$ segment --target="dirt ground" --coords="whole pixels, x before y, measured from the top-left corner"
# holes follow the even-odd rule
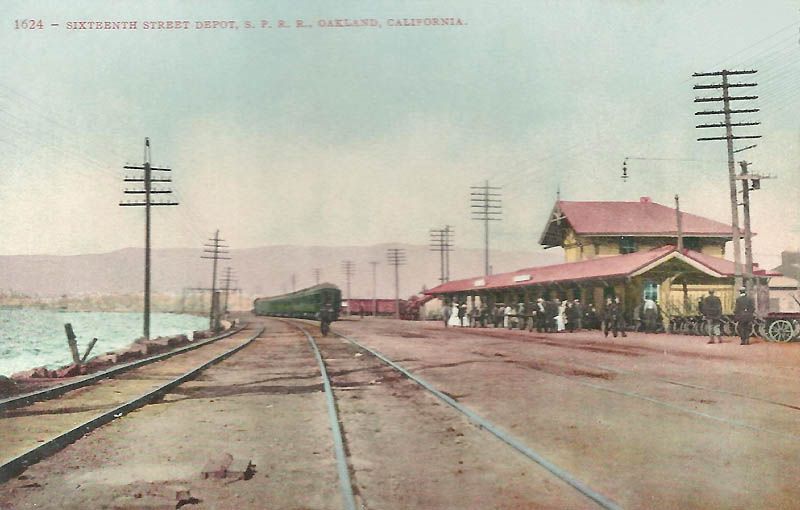
[[[547,334],[488,329],[443,328],[442,324],[369,319],[337,322],[333,328],[390,357],[512,435],[541,456],[624,508],[793,508],[800,499],[798,455],[800,451],[800,344],[707,345],[701,337],[633,334],[624,339],[606,339],[598,332]],[[176,492],[188,490],[192,498],[180,503],[181,508],[250,509],[342,509],[322,382],[307,340],[290,326],[267,319],[267,332],[253,344],[152,404],[92,432],[64,450],[28,469],[21,477],[0,485],[0,508],[177,508]],[[474,425],[446,405],[341,338],[317,338],[334,385],[357,502],[361,509],[461,509],[596,508],[595,504],[549,472]],[[199,474],[208,460],[223,453],[255,463],[255,474],[248,480],[204,479]],[[66,419],[57,413],[37,419],[58,422]]]

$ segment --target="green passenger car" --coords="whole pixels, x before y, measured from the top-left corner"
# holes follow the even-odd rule
[[[273,297],[259,298],[254,301],[254,313],[258,315],[315,319],[319,320],[320,310],[324,304],[329,303],[333,310],[333,320],[337,320],[340,312],[341,304],[341,290],[333,284],[325,283],[291,293]]]

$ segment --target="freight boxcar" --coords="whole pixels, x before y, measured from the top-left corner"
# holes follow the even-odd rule
[[[341,291],[336,285],[324,283],[291,293],[272,297],[259,298],[254,301],[253,312],[258,315],[314,319],[319,320],[321,308],[327,304],[332,308],[332,320],[338,320],[341,307]]]

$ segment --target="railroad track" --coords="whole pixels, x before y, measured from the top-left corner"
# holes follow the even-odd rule
[[[203,370],[227,358],[247,346],[263,332],[263,327],[253,332],[244,327],[227,334],[162,355],[152,357],[94,375],[74,383],[6,400],[4,409],[0,414],[0,425],[4,441],[0,448],[0,483],[5,481],[25,470],[29,466],[64,448],[89,432],[155,400],[181,384],[195,377]],[[196,350],[200,346],[208,346],[207,350]],[[51,416],[46,420],[41,419],[43,415]],[[55,396],[62,396],[61,400],[54,400]],[[185,352],[186,356],[174,356]]]
[[[108,369],[94,373],[70,382],[3,399],[0,399],[0,413],[7,410],[27,406],[37,402],[55,398],[77,389],[92,385],[103,379],[114,377],[133,369],[141,367],[160,361],[165,360],[173,356],[189,352],[231,336],[245,329],[248,325],[242,325],[206,340],[189,345],[164,353],[123,364],[117,365]]]
[[[597,506],[607,509],[621,508],[616,503],[529,447],[521,441],[489,420],[463,405],[452,397],[384,355],[363,345],[351,337],[332,331],[330,335],[340,338],[359,352],[377,360],[391,371],[412,382],[429,394],[459,413],[475,426],[496,438],[528,460],[532,461],[579,493],[582,497],[587,498]],[[332,434],[335,448],[342,499],[346,510],[356,509],[357,492],[354,488],[357,484],[352,480],[350,474],[355,471],[348,461],[347,448],[340,424],[346,423],[337,411],[337,393],[334,388],[341,387],[341,383],[332,382],[327,367],[325,352],[334,352],[334,357],[340,365],[345,356],[335,351],[335,347],[329,344],[321,349],[307,329],[309,322],[286,321],[295,326],[305,335],[315,354],[323,380]],[[340,370],[339,373],[354,372],[363,368]]]

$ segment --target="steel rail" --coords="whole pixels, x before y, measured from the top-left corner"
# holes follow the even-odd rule
[[[15,396],[0,400],[0,412],[33,404],[38,401],[48,400],[62,395],[68,392],[93,384],[99,380],[111,377],[132,369],[169,358],[175,355],[187,352],[231,336],[243,330],[247,327],[246,323],[237,328],[234,328],[222,334],[203,341],[189,345],[164,353],[155,355],[128,363],[115,366],[105,370],[94,373],[84,378],[71,382]]]
[[[4,461],[0,468],[0,484],[24,471],[28,467],[57,452],[76,441],[89,432],[149,403],[164,394],[171,389],[194,377],[200,372],[212,365],[222,361],[247,346],[263,333],[265,328],[262,327],[243,343],[228,350],[209,361],[158,387],[128,402],[103,413],[78,426],[71,429],[14,458]]]
[[[519,440],[491,422],[437,389],[432,385],[391,360],[379,352],[363,345],[357,341],[343,334],[332,331],[333,334],[346,340],[361,349],[373,355],[389,366],[424,388],[438,398],[466,416],[472,423],[487,431],[531,460],[535,462],[591,500],[603,508],[609,510],[617,510],[621,508],[618,504],[593,489],[530,448]]]
[[[325,364],[318,347],[312,336],[308,332],[305,328],[295,323],[290,323],[301,331],[306,337],[313,351],[319,367],[322,376],[331,430],[332,432],[337,463],[337,468],[341,491],[345,510],[355,510],[357,508],[353,491],[341,428],[332,388]]]

